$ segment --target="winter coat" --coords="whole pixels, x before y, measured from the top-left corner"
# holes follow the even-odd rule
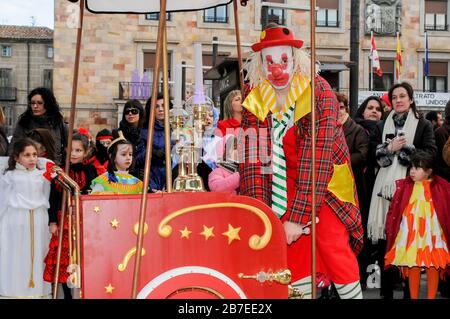
[[[7,156],[8,154],[8,141],[6,133],[3,126],[0,126],[0,156]]]
[[[150,189],[163,190],[166,186],[166,172],[165,145],[164,124],[163,122],[155,121],[154,128],[151,165],[150,180]],[[139,178],[143,180],[145,161],[147,139],[148,133],[148,129],[142,129],[141,134],[140,141],[136,149],[135,164],[139,172]]]
[[[447,121],[446,123],[435,131],[435,135],[437,150],[437,155],[435,169],[436,169],[435,173],[450,182],[450,165],[445,162],[443,150],[446,143],[450,136],[450,123]]]
[[[239,172],[233,172],[219,165],[219,166],[210,173],[208,177],[209,185],[211,191],[216,192],[231,192],[234,194],[236,194],[239,187],[240,178],[239,177]]]
[[[422,150],[428,153],[434,157],[436,156],[437,150],[434,134],[431,122],[422,117],[418,121],[418,122],[414,136],[413,143],[414,147],[418,150]],[[376,139],[377,141],[377,145],[382,144],[382,134],[386,120],[377,123],[377,135]],[[394,136],[388,137],[392,139]]]
[[[396,181],[397,188],[390,205],[386,218],[386,227],[385,227],[387,242],[387,251],[391,250],[395,242],[396,237],[400,228],[403,212],[408,204],[414,187],[414,182],[409,175],[404,179]],[[430,186],[432,199],[436,212],[438,220],[446,239],[447,247],[450,247],[450,204],[448,200],[450,197],[450,183],[438,176],[434,176]]]
[[[58,165],[64,165],[65,155],[65,149],[67,145],[68,137],[68,125],[61,121],[56,123],[48,116],[44,115],[38,116],[30,116],[25,127],[20,119],[15,129],[9,148],[9,152],[12,153],[12,146],[16,140],[22,138],[26,138],[31,131],[38,128],[48,129],[52,135],[54,139],[55,145],[55,163]]]

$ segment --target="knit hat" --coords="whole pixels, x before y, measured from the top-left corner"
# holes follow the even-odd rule
[[[97,141],[108,139],[112,139],[112,134],[110,130],[106,129],[103,129],[97,133],[96,138]]]

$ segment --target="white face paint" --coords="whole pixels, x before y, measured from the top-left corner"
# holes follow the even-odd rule
[[[276,46],[272,47],[265,48],[261,50],[264,72],[267,79],[275,89],[283,89],[287,87],[291,83],[293,76],[294,63],[293,54],[293,48],[290,46]]]

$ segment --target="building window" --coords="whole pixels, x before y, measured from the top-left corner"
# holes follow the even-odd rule
[[[150,14],[146,14],[145,17],[146,20],[155,21],[159,21],[159,13],[152,13]],[[166,14],[166,21],[171,21],[171,14],[172,13],[168,12]]]
[[[52,46],[48,46],[47,49],[46,55],[48,59],[49,57],[50,59],[53,58],[54,53],[53,48]]]
[[[49,69],[45,69],[44,71],[43,69],[43,86],[49,89],[52,89],[53,79],[53,70]]]
[[[224,5],[220,6],[204,10],[203,21],[206,23],[228,23],[228,7],[227,5]]]
[[[373,86],[372,91],[387,91],[390,89],[394,82],[394,60],[380,60],[380,66],[383,73],[381,77],[375,74],[375,72],[372,72],[373,80]]]
[[[448,30],[447,21],[447,0],[425,0],[425,30],[444,31]]]
[[[339,27],[338,11],[339,5],[339,0],[318,0],[316,5],[320,8],[316,13],[316,26],[321,27]]]
[[[12,87],[12,69],[9,69],[4,68],[0,69],[0,87]]]
[[[153,75],[156,61],[156,54],[153,52],[144,52],[144,64],[143,62],[144,68],[144,73],[147,72],[149,73],[150,80],[152,83],[153,79]],[[169,51],[168,56],[168,74],[169,80],[171,77],[171,54]],[[162,70],[162,58],[161,60],[160,72],[161,80],[163,75]]]
[[[263,29],[270,23],[275,23],[279,25],[285,25],[286,23],[286,13],[284,9],[278,8],[273,8],[266,6],[262,6],[261,9],[261,24]],[[272,0],[270,1],[265,1],[263,2],[281,3],[285,3],[285,1],[283,0]]]
[[[3,44],[1,53],[2,57],[11,57],[12,55],[12,50],[11,46],[8,46],[4,45]]]
[[[428,77],[424,78],[424,85],[425,91],[434,92],[446,92],[447,90],[448,66],[448,62],[433,62],[429,61],[428,66]]]

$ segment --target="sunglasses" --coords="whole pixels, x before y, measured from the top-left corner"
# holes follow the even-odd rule
[[[126,115],[132,114],[135,115],[139,114],[139,110],[135,108],[128,108],[130,109],[126,109],[124,112],[125,116]]]
[[[100,140],[99,143],[105,147],[107,147],[111,144],[111,140]]]

